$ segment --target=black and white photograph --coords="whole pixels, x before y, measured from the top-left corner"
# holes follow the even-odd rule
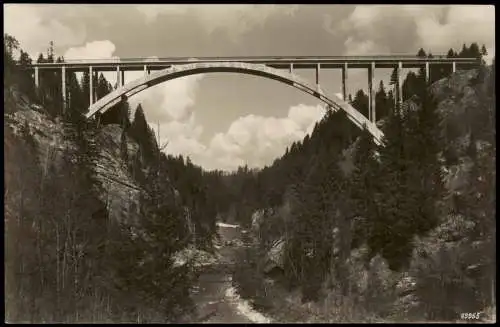
[[[165,324],[240,323],[496,323],[496,172],[495,5],[317,4],[178,4],[4,3],[4,322],[11,324],[69,323]]]

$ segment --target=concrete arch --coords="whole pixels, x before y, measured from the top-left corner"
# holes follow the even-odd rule
[[[272,68],[265,65],[239,62],[199,62],[195,63],[182,65],[175,65],[163,70],[158,71],[135,80],[111,92],[90,106],[86,117],[90,118],[99,112],[104,112],[116,104],[120,102],[123,96],[129,97],[143,90],[168,80],[196,74],[215,72],[233,72],[254,75],[272,79],[292,86],[317,98],[334,110],[343,110],[351,121],[357,126],[362,129],[365,125],[377,144],[381,144],[383,133],[375,124],[371,122],[362,114],[342,99],[335,95],[333,99],[326,96],[322,90],[318,90],[296,75],[283,70]]]

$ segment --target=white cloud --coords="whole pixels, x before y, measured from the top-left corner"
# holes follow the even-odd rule
[[[76,26],[70,27],[66,26],[59,20],[54,18],[55,15],[60,19],[74,13],[70,10],[70,6],[58,5],[48,5],[42,6],[30,4],[8,4],[4,6],[4,32],[14,36],[20,43],[22,48],[35,60],[40,53],[46,54],[50,41],[54,41],[56,53],[57,49],[80,44],[85,40],[86,34],[84,26]],[[59,10],[62,8],[66,10]],[[58,11],[57,15],[54,13]]]
[[[465,6],[461,5],[441,6],[431,5],[401,5],[397,6],[385,5],[375,6],[369,5],[359,5],[341,25],[343,31],[350,35],[345,42],[347,54],[363,54],[387,52],[390,46],[398,46],[398,42],[408,41],[406,34],[410,32],[415,32],[417,37],[414,41],[415,50],[420,47],[435,53],[445,53],[451,47],[459,50],[463,43],[469,44],[473,42],[484,43],[492,57],[495,51],[495,45],[494,41],[495,31],[494,27],[495,19],[494,6],[478,5]]]
[[[116,47],[111,41],[107,40],[90,41],[84,45],[67,49],[63,56],[64,56],[65,60],[81,60],[85,59],[89,60],[110,59],[114,59],[118,60],[120,58],[113,55],[116,49]],[[113,85],[115,85],[117,80],[116,73],[112,72],[103,72],[104,77]],[[81,78],[81,74],[77,74],[78,78]]]
[[[201,165],[207,169],[220,169],[233,170],[240,166],[247,164],[251,168],[257,167],[261,168],[265,165],[270,164],[284,152],[285,148],[295,141],[302,140],[307,134],[311,132],[316,122],[323,117],[325,110],[322,106],[309,106],[300,104],[290,108],[287,117],[283,118],[267,117],[252,115],[241,117],[233,122],[225,133],[218,133],[211,140],[203,156],[193,157],[193,162]]]
[[[200,74],[183,77],[164,82],[137,94],[130,99],[130,103],[135,108],[138,103],[142,103],[144,108],[148,108],[148,117],[153,121],[158,121],[163,122],[171,120],[182,121],[189,119],[194,101],[195,93],[198,88],[199,83],[203,78],[204,75]],[[129,76],[130,80],[142,76],[142,72],[138,72],[138,76]]]
[[[255,27],[262,26],[267,19],[272,15],[276,13],[284,13],[288,15],[293,16],[298,8],[298,5],[282,5],[278,6],[274,5],[229,5],[213,4],[211,5],[137,5],[136,7],[146,18],[147,22],[153,22],[162,14],[173,14],[177,15],[182,14],[192,14],[199,20],[204,27],[206,32],[210,34],[221,28],[225,30],[233,40],[240,35]]]
[[[349,36],[344,43],[349,55],[358,55],[381,54],[385,54],[389,52],[387,47],[382,46],[384,45],[378,44],[372,40],[357,40]]]
[[[488,49],[491,59],[495,52],[495,11],[494,6],[478,5],[472,5],[468,6],[451,6],[446,16],[446,23],[440,23],[435,15],[416,15],[416,22],[418,35],[426,48],[436,49],[435,51],[445,52],[451,47],[456,49],[460,49],[463,43],[469,44],[473,42],[484,43]]]
[[[65,59],[70,60],[96,59],[119,59],[119,57],[113,55],[116,49],[115,45],[111,41],[107,40],[101,40],[99,41],[94,41],[86,43],[84,46],[78,47],[74,47],[70,48],[66,51],[64,55]]]
[[[265,165],[270,164],[278,157],[283,154],[286,147],[290,146],[292,142],[302,140],[306,135],[311,133],[316,122],[323,117],[325,110],[322,106],[309,106],[301,104],[290,108],[287,117],[283,118],[268,117],[249,115],[239,118],[230,125],[226,132],[218,133],[206,144],[201,138],[202,128],[196,120],[194,111],[190,114],[189,119],[182,121],[171,121],[160,124],[161,144],[169,143],[164,152],[175,155],[189,156],[194,163],[208,170],[219,169],[230,171],[247,164],[250,168],[261,168]],[[157,132],[157,125],[148,119],[152,128]],[[145,107],[146,114],[149,118],[149,110]]]
[[[189,7],[185,5],[166,5],[147,4],[145,5],[136,5],[137,10],[141,12],[146,18],[147,22],[151,22],[155,21],[158,16],[163,13],[171,13],[176,14],[183,13],[188,10]]]
[[[335,96],[336,96],[340,99],[345,100],[347,99],[344,99],[344,97],[342,93],[336,93]]]

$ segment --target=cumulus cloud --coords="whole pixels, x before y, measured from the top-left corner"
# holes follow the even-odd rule
[[[187,76],[164,82],[148,89],[130,98],[130,102],[135,108],[140,102],[146,108],[148,108],[148,117],[153,121],[158,121],[163,122],[171,120],[180,121],[184,121],[189,118],[191,114],[195,114],[192,111],[195,100],[195,94],[199,86],[199,82],[203,79],[204,74]],[[130,76],[130,80],[143,75],[139,73],[135,76]]]
[[[214,136],[207,147],[205,157],[199,159],[201,165],[207,169],[220,169],[233,170],[242,165],[247,165],[251,168],[260,168],[267,164],[271,164],[274,159],[283,154],[285,148],[295,141],[302,140],[307,134],[311,132],[316,122],[323,117],[325,110],[321,105],[315,106],[299,105],[290,107],[286,118],[267,117],[252,115],[241,117],[233,122],[225,133],[219,133]]]
[[[14,36],[21,44],[22,48],[33,58],[37,58],[39,53],[46,53],[50,41],[54,41],[56,49],[77,45],[83,43],[86,37],[86,31],[84,26],[78,25],[69,27],[61,21],[68,15],[73,14],[69,6],[59,5],[49,5],[41,6],[29,4],[6,4],[4,7],[4,32]],[[56,10],[61,6],[69,10]]]
[[[65,60],[93,60],[112,59],[119,60],[119,57],[114,55],[115,50],[116,52],[116,47],[112,41],[106,40],[98,40],[89,42],[81,46],[73,47],[67,49],[63,56],[64,56]],[[113,85],[115,85],[117,80],[116,73],[110,72],[103,72],[104,77]],[[79,79],[82,74],[78,74]]]
[[[301,104],[289,108],[288,114],[285,118],[266,117],[255,115],[248,115],[237,119],[229,126],[226,132],[216,133],[208,143],[201,139],[202,128],[195,118],[194,112],[190,114],[189,119],[182,121],[172,121],[160,124],[161,144],[168,144],[164,152],[175,155],[189,156],[194,163],[208,170],[219,169],[229,171],[235,170],[240,166],[247,165],[251,168],[260,168],[271,163],[278,157],[284,153],[286,147],[290,146],[295,141],[302,140],[306,135],[311,133],[316,122],[324,116],[325,110],[322,106],[309,106]],[[157,132],[157,125],[151,123],[152,128]]]
[[[297,5],[282,6],[270,5],[227,5],[213,4],[211,5],[136,5],[137,10],[143,14],[148,22],[154,22],[160,15],[181,14],[192,14],[199,20],[204,27],[206,32],[210,34],[219,29],[223,28],[233,39],[253,28],[258,26],[262,26],[269,17],[276,13],[285,11],[287,15],[293,16],[298,9]]]
[[[82,46],[69,48],[64,55],[65,59],[72,60],[95,59],[119,59],[119,57],[113,55],[116,49],[115,45],[111,41],[107,40],[103,40],[99,41],[95,41],[89,42]]]
[[[393,6],[387,5],[373,6],[359,5],[341,25],[342,31],[348,34],[345,42],[346,54],[360,55],[381,52],[392,53],[414,51],[420,46],[435,53],[444,53],[451,47],[459,49],[463,43],[477,42],[486,46],[491,56],[495,52],[494,35],[494,29],[495,15],[493,6],[477,5],[428,6],[406,5]]]

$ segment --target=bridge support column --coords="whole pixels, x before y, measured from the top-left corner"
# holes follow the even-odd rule
[[[121,85],[121,77],[120,68],[118,65],[116,69],[117,75],[116,89],[117,87],[118,89]]]
[[[94,89],[93,85],[94,77],[93,67],[91,66],[89,66],[89,103],[91,106],[94,102],[93,103],[94,98]]]
[[[316,86],[318,93],[320,90],[320,70],[321,68],[319,62],[316,66]]]
[[[454,60],[452,63],[452,72],[455,73],[456,71],[456,63]]]
[[[397,73],[397,101],[398,105],[401,105],[403,101],[402,86],[402,62],[398,62]]]
[[[147,65],[144,65],[144,75],[148,76],[147,75],[149,74],[149,70],[147,69]]]
[[[368,119],[372,122],[374,123],[376,122],[375,109],[375,92],[373,86],[374,79],[375,63],[373,62],[372,61],[368,70],[368,83],[369,105],[369,111],[368,115],[369,115]]]
[[[428,84],[430,81],[430,64],[431,63],[427,62],[425,64],[425,75],[426,83]]]
[[[61,78],[62,86],[62,113],[64,114],[66,110],[67,106],[66,95],[67,97],[66,86],[66,67],[64,66],[62,66],[62,80]]]
[[[123,69],[121,72],[121,86],[124,86],[125,82],[125,72]]]
[[[35,85],[38,90],[39,87],[39,67],[37,66],[35,66],[34,71],[34,79]]]
[[[347,88],[348,70],[348,64],[344,62],[344,66],[342,68],[342,92],[344,101],[348,101]]]
[[[290,74],[293,74],[293,70],[294,66],[293,63],[291,63],[289,69]]]

